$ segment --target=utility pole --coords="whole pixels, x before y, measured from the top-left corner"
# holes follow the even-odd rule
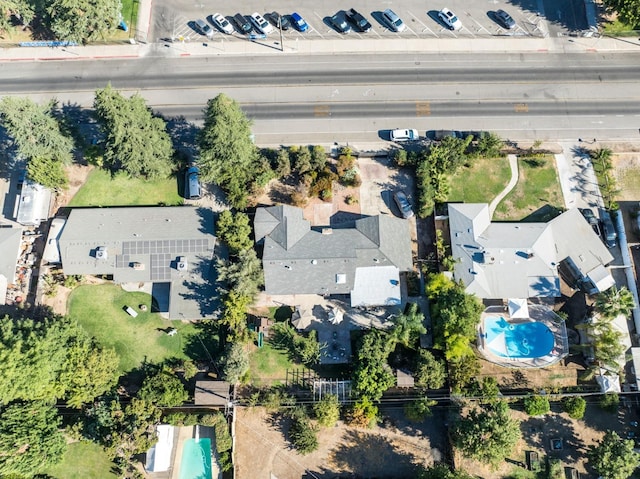
[[[280,35],[280,39],[281,51],[284,52],[283,36],[282,29],[282,17],[278,12],[278,24]]]

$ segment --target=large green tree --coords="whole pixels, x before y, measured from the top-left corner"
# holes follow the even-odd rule
[[[245,213],[239,212],[233,213],[228,210],[224,210],[220,214],[216,222],[216,233],[223,243],[225,243],[229,249],[230,254],[236,255],[243,250],[252,249],[253,243],[251,239],[251,226],[249,216]]]
[[[127,99],[110,85],[96,91],[94,103],[95,111],[106,137],[105,150],[105,161],[111,168],[116,169],[122,168],[133,177],[141,177],[149,179],[166,178],[171,174],[172,166],[173,147],[163,119],[155,116],[147,106],[144,99],[137,93]]]
[[[521,435],[518,421],[511,417],[507,403],[502,400],[481,409],[475,408],[469,411],[467,415],[462,417],[454,423],[451,436],[456,447],[458,447],[464,455],[494,466],[498,465],[510,454]]]
[[[240,251],[236,261],[222,260],[218,260],[217,264],[218,280],[226,282],[225,292],[229,290],[233,290],[240,294],[254,299],[258,293],[259,289],[264,283],[264,279],[261,262],[258,258],[255,250],[250,249]]]
[[[0,31],[8,31],[12,26],[11,19],[12,15],[19,19],[23,25],[29,25],[35,16],[35,7],[34,3],[28,0],[3,0],[0,3]]]
[[[226,192],[229,203],[235,208],[244,209],[247,205],[249,187],[256,175],[259,163],[259,155],[251,137],[251,124],[242,111],[238,103],[224,94],[219,95],[208,101],[207,106],[204,112],[205,118],[204,125],[199,137],[200,156],[198,161],[203,179],[218,185]]]
[[[421,311],[417,303],[410,303],[406,305],[404,312],[393,318],[393,326],[391,330],[391,336],[392,340],[406,347],[413,348],[417,348],[420,335],[427,332],[424,322],[424,315]]]
[[[138,397],[142,400],[153,404],[160,407],[175,407],[180,406],[188,399],[188,395],[180,379],[171,372],[166,370],[160,370],[144,379],[140,392],[138,392]]]
[[[0,408],[0,476],[12,474],[18,474],[30,477],[48,467],[60,462],[66,449],[66,442],[59,428],[60,420],[54,407],[40,402],[16,402]]]
[[[114,31],[120,22],[122,5],[120,0],[48,0],[46,10],[49,17],[48,22],[51,30],[58,39],[83,43],[104,39],[107,34]]]
[[[79,326],[65,318],[46,319],[37,321],[5,317],[0,323],[0,402],[7,403],[16,400],[29,400],[53,402],[58,399],[66,398],[71,406],[77,407],[112,388],[116,384],[118,363],[114,351],[101,349]]]
[[[356,354],[357,358],[355,369],[353,376],[353,388],[358,395],[367,397],[375,401],[379,400],[387,389],[394,385],[395,378],[387,362],[391,350],[396,344],[390,340],[388,333],[377,330],[371,330],[364,334],[361,340]]]
[[[63,166],[72,162],[73,140],[63,133],[57,120],[53,114],[56,105],[54,101],[40,106],[29,98],[19,97],[4,97],[0,102],[0,121],[17,145],[19,155],[26,160],[29,176],[33,181],[54,189],[65,188],[67,181]]]
[[[612,10],[618,14],[620,19],[631,27],[636,27],[640,26],[640,0],[603,0],[604,5],[609,9]]]
[[[236,384],[247,372],[249,369],[249,356],[243,344],[236,342],[227,344],[226,349],[221,361],[221,367],[224,380],[232,384]]]
[[[635,470],[640,464],[640,454],[634,451],[634,440],[622,440],[615,431],[607,431],[603,439],[596,444],[589,446],[587,454],[591,466],[596,470],[599,475],[605,479],[626,479],[632,475]]]
[[[441,389],[445,384],[447,376],[446,367],[444,361],[436,359],[431,352],[421,348],[418,352],[418,357],[416,361],[415,374],[414,374],[416,386],[425,389]]]
[[[635,306],[635,302],[632,293],[625,287],[618,289],[615,285],[607,290],[597,295],[595,303],[596,310],[603,316],[607,318],[615,318],[619,315],[629,316]]]

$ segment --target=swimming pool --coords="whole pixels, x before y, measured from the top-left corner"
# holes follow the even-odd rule
[[[487,316],[484,321],[485,335],[485,347],[495,356],[514,358],[536,358],[545,356],[551,352],[554,347],[555,341],[552,331],[544,324],[540,322],[508,323],[503,317]]]
[[[211,460],[211,440],[207,438],[194,439],[190,438],[185,441],[183,447],[183,452],[180,467],[179,479],[212,479]]]

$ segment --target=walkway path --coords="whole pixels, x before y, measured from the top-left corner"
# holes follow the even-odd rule
[[[491,217],[492,217],[499,203],[503,200],[506,195],[510,193],[517,184],[519,175],[517,159],[516,155],[510,154],[508,157],[509,163],[511,170],[511,178],[508,184],[502,192],[490,203],[489,208],[489,212]]]
[[[575,142],[560,142],[564,153],[555,155],[556,163],[563,196],[566,208],[570,209],[574,207],[587,208],[602,207],[603,203],[594,170],[587,151],[587,148],[579,145],[575,145]],[[592,144],[589,149],[598,147]]]

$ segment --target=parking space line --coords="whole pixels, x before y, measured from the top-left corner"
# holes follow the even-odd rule
[[[412,12],[408,11],[407,12],[408,14],[412,16],[415,20],[423,26],[422,33],[425,33],[427,30],[430,34],[435,35],[433,31],[423,22],[415,15]]]
[[[327,27],[329,29],[324,33],[328,34],[333,33],[340,36],[341,35],[332,28],[326,25],[324,21],[324,17],[321,16],[317,14],[318,13],[314,11],[314,15],[319,19],[322,24],[323,25]],[[325,37],[321,35],[323,38]]]

